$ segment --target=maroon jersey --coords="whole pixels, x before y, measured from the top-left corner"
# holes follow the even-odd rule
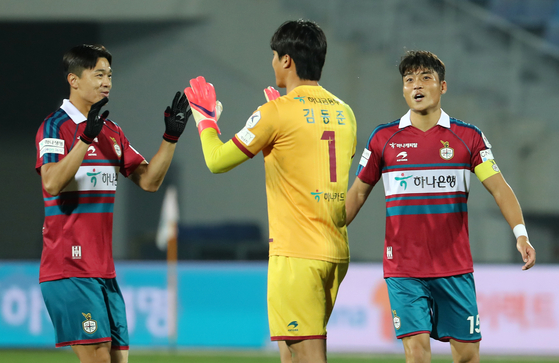
[[[494,173],[499,172],[491,154],[490,145],[477,127],[450,117],[443,111],[437,125],[425,132],[411,125],[409,112],[399,120],[377,127],[373,132],[361,159],[357,174],[363,182],[374,186],[382,176],[386,198],[386,224],[385,251],[383,262],[385,277],[411,277],[424,278],[449,276],[473,272],[473,263],[470,250],[468,231],[467,200],[470,187],[470,176],[477,166],[486,161],[493,161]]]
[[[52,196],[43,188],[45,211],[45,218],[43,228],[43,248],[40,269],[40,282],[72,277],[88,277],[111,278],[116,277],[112,253],[112,240],[113,208],[119,172],[127,178],[144,159],[129,143],[122,130],[116,123],[106,120],[103,130],[89,147],[83,161],[76,174],[58,196]],[[62,160],[72,149],[85,129],[86,119],[68,100],[64,100],[62,107],[46,118],[41,125],[36,136],[37,157],[36,170],[40,174],[42,165]]]

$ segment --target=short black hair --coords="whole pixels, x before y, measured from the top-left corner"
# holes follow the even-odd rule
[[[94,45],[84,44],[72,48],[65,53],[63,57],[63,66],[64,76],[66,77],[71,73],[75,74],[80,78],[84,69],[93,69],[97,63],[99,58],[106,58],[111,66],[112,59],[112,55],[104,46],[97,44]]]
[[[407,51],[405,56],[403,56],[399,65],[399,70],[402,77],[411,72],[415,72],[419,70],[428,70],[436,72],[438,74],[440,83],[445,80],[445,64],[434,54],[428,51],[423,51]]]
[[[272,37],[270,43],[271,49],[277,52],[280,58],[287,54],[294,60],[296,67],[298,77],[303,80],[319,81],[321,77],[322,69],[324,65],[327,49],[327,45],[326,36],[316,22],[301,19],[293,21],[286,21],[278,28]]]

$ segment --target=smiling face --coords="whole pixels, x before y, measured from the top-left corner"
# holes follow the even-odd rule
[[[439,110],[440,108],[441,98],[442,94],[446,93],[447,87],[446,81],[440,81],[438,75],[435,71],[427,69],[418,69],[407,73],[403,77],[403,95],[410,109],[414,112],[425,115]]]
[[[94,68],[90,69],[84,69],[79,76],[75,74],[71,73],[68,76],[68,81],[71,87],[71,99],[73,103],[77,102],[89,106],[108,96],[112,87],[112,70],[108,60],[105,58],[98,58],[97,62]]]

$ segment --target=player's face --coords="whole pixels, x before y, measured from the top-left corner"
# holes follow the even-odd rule
[[[274,70],[276,81],[276,83],[277,87],[281,88],[285,88],[285,82],[284,78],[285,70],[281,63],[281,61],[278,56],[278,53],[275,51],[273,51],[273,55],[272,66]]]
[[[440,103],[442,94],[446,93],[447,88],[446,81],[440,82],[437,73],[431,70],[419,69],[414,72],[410,72],[403,77],[403,95],[410,109],[415,112],[426,114],[436,111],[440,108]]]
[[[106,58],[99,58],[94,68],[92,69],[85,69],[77,80],[77,88],[76,90],[81,98],[88,103],[93,104],[105,97],[109,97],[110,90],[112,87],[112,71],[109,63]]]

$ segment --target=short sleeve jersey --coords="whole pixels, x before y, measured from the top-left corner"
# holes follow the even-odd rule
[[[112,278],[116,276],[112,254],[112,238],[113,208],[119,172],[127,178],[144,159],[139,153],[134,150],[118,125],[107,119],[102,131],[89,147],[83,161],[74,177],[58,196],[52,196],[43,188],[43,194],[45,209],[45,218],[43,228],[43,248],[40,267],[40,282],[72,277],[89,277]],[[62,107],[46,118],[41,125],[36,136],[37,159],[36,170],[40,174],[42,165],[60,161],[72,150],[85,128],[86,118],[70,101],[64,100]]]
[[[349,262],[349,251],[346,225],[345,202],[349,172],[356,145],[356,123],[354,115],[350,107],[320,86],[299,86],[286,95],[263,105],[249,118],[244,128],[234,137],[233,141],[249,158],[262,151],[265,163],[270,240],[270,254],[335,262]]]
[[[384,185],[386,201],[386,230],[383,263],[385,277],[411,277],[422,278],[450,276],[472,272],[473,267],[468,234],[467,201],[470,185],[470,172],[475,172],[483,180],[499,172],[492,155],[489,142],[477,127],[449,117],[443,110],[438,124],[425,132],[411,125],[409,112],[399,120],[378,126],[371,135],[358,167],[357,176],[365,183],[373,185],[382,177]]]

